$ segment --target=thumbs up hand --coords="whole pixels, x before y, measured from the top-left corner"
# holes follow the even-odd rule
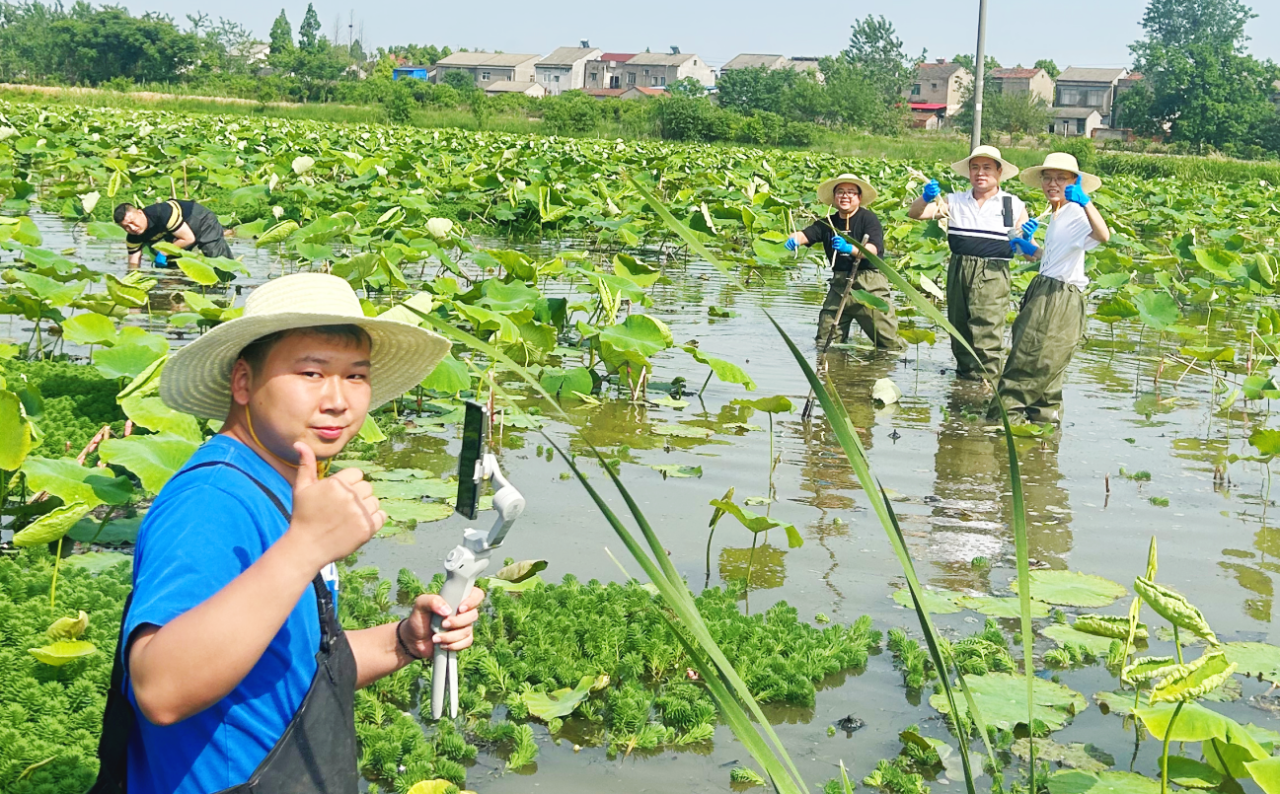
[[[1077,174],[1077,179],[1074,184],[1067,186],[1064,196],[1067,201],[1077,204],[1083,208],[1089,204],[1091,200],[1082,188],[1082,176]]]
[[[343,469],[329,478],[318,478],[315,452],[305,443],[299,442],[293,446],[299,455],[299,467],[293,490],[293,509],[289,532],[300,539],[299,547],[315,555],[311,560],[316,569],[349,555],[365,544],[385,523],[387,518],[373,494],[372,487],[358,468]]]

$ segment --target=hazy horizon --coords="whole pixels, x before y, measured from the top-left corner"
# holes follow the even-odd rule
[[[730,15],[711,4],[704,6],[666,0],[651,0],[642,16],[634,13],[612,15],[588,4],[553,5],[492,0],[477,15],[469,5],[381,4],[364,13],[348,3],[317,0],[315,6],[325,35],[345,43],[353,33],[368,53],[380,46],[416,44],[546,55],[559,46],[577,46],[582,39],[608,52],[666,52],[673,44],[718,68],[739,53],[773,53],[790,56],[832,55],[847,46],[850,24],[868,14],[883,15],[893,22],[908,52],[915,54],[927,47],[929,60],[975,51],[978,2],[953,3],[930,0],[856,3],[844,12],[823,12],[817,21],[812,11],[776,19],[776,6],[753,0],[736,3]],[[1058,66],[1128,66],[1131,62],[1128,46],[1142,35],[1140,20],[1147,3],[1079,0],[1047,30],[1041,15],[999,0],[988,0],[987,53],[1006,66],[1031,65],[1040,58],[1052,58]],[[178,0],[125,0],[132,14],[154,11],[172,15],[182,28],[188,26],[184,15],[201,11],[242,23],[264,41],[281,5],[224,0],[216,9]],[[1261,59],[1280,60],[1280,14],[1254,6],[1259,16],[1247,26],[1249,52]],[[306,0],[289,0],[283,5],[295,34],[307,7]],[[1106,13],[1113,18],[1107,25],[1096,24]]]

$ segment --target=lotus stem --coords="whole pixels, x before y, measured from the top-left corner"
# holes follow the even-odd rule
[[[746,577],[746,585],[744,593],[744,613],[749,614],[749,595],[751,583],[751,577],[754,559],[754,555],[759,535],[753,532],[753,541],[751,550],[749,556]]]
[[[1183,664],[1183,657],[1179,634],[1178,626],[1174,623],[1173,628],[1176,655],[1179,666]]]
[[[62,543],[65,536],[59,538],[55,560],[55,566],[51,584],[50,597],[50,606],[52,610],[55,606],[56,588],[60,564]]]
[[[1175,723],[1184,704],[1184,701],[1179,701],[1174,710],[1173,714],[1167,727],[1163,742],[1161,762],[1162,769],[1161,774],[1161,794],[1167,794],[1168,790],[1168,758],[1169,746]]]

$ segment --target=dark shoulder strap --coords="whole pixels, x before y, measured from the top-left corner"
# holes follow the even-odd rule
[[[1013,197],[1007,194],[1003,196],[1003,217],[1005,228],[1012,228],[1014,225],[1013,204],[1012,203]]]

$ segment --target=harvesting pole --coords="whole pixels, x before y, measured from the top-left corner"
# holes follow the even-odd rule
[[[985,44],[987,0],[979,0],[979,10],[977,44],[975,63],[974,86],[974,110],[973,127],[971,137],[971,151],[981,144],[985,67]]]

